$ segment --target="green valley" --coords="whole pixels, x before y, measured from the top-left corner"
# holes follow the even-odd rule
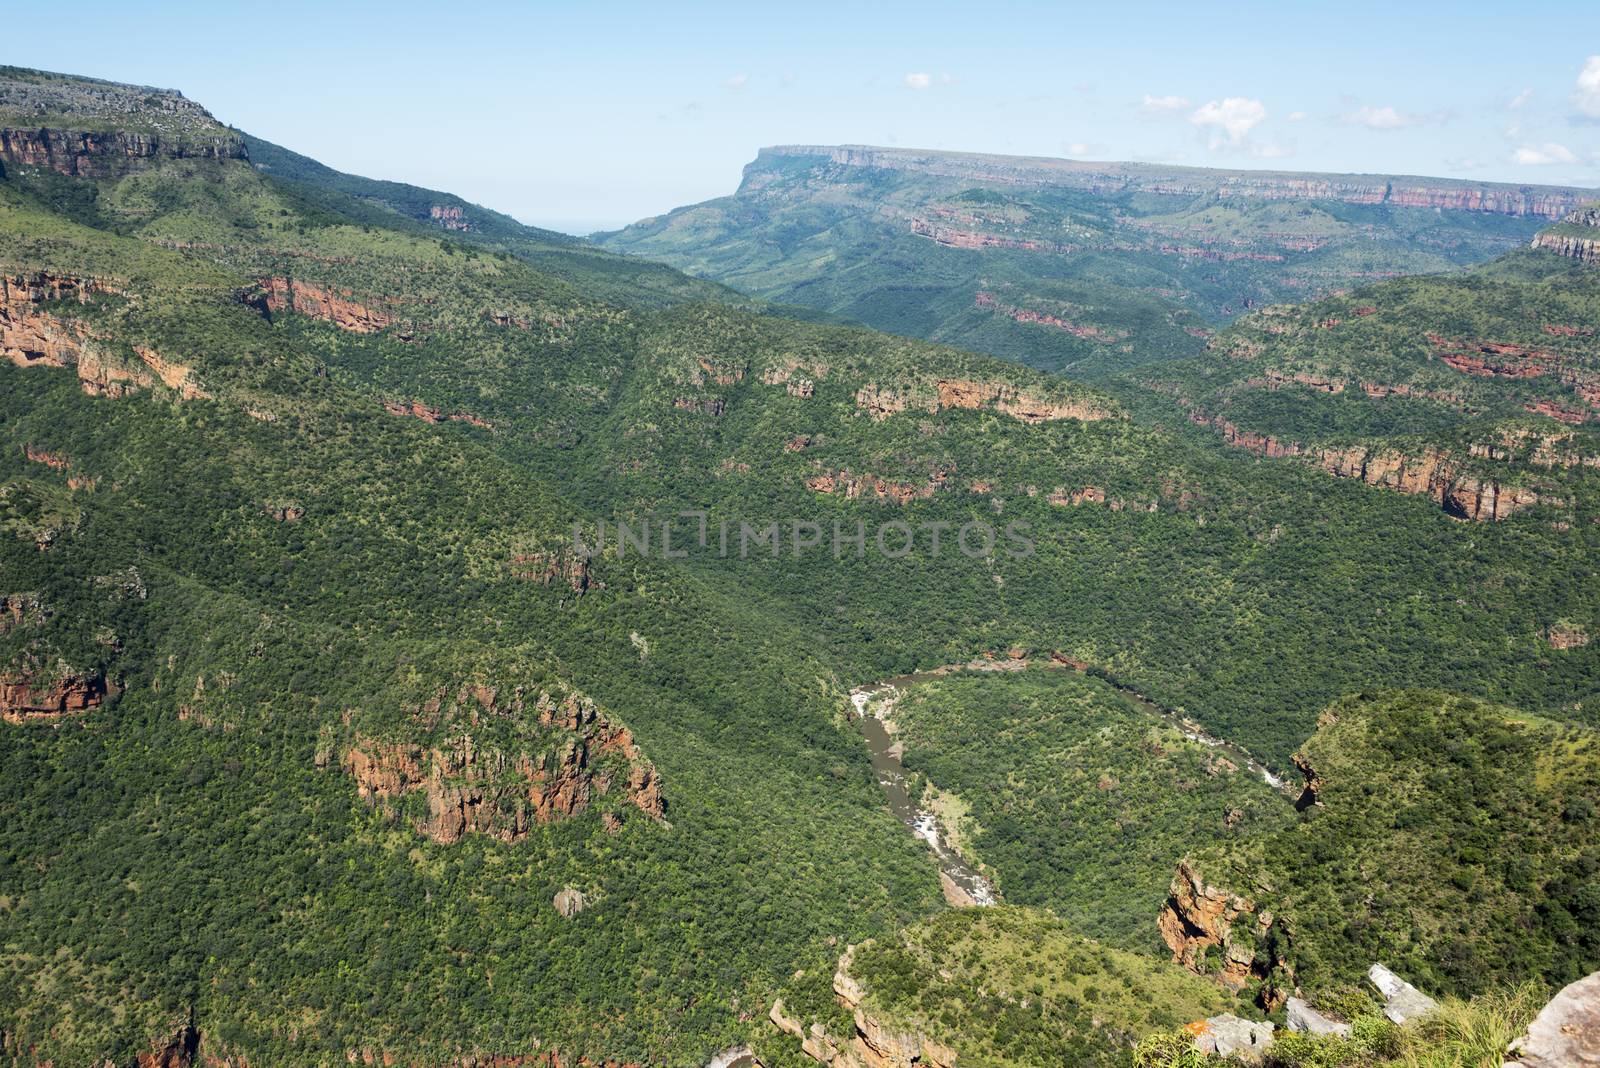
[[[175,91],[0,67],[0,860],[0,1065],[204,1068],[363,1063],[435,1068],[679,1066],[1157,1064],[1214,1029],[1286,1029],[1291,994],[1349,1018],[1367,966],[1383,961],[1461,1014],[1503,1008],[1518,1030],[1554,990],[1597,968],[1594,731],[1600,720],[1600,520],[1590,450],[1595,279],[1581,213],[1547,233],[1560,247],[1502,253],[1572,206],[1573,190],[1428,181],[1284,186],[1302,179],[1133,167],[1107,174],[974,157],[819,161],[814,152],[764,153],[738,197],[589,244],[424,187],[349,175],[230,127]],[[888,717],[917,803],[1005,898],[995,908],[948,908],[933,855],[888,807],[861,731],[863,686],[935,669],[900,692]],[[1434,457],[1441,482],[1330,477],[1329,450]],[[651,242],[694,231],[717,250],[696,264]],[[724,244],[723,222],[747,215],[762,251]],[[971,248],[919,223],[1008,235]],[[1422,1031],[1378,1035],[1397,1058]],[[1356,287],[1371,274],[1451,271]]]

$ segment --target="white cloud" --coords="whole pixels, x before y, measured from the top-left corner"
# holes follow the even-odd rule
[[[1533,88],[1527,88],[1514,95],[1508,102],[1507,107],[1512,110],[1519,109],[1526,105],[1531,99],[1534,94]]]
[[[1098,146],[1085,142],[1070,142],[1062,146],[1066,155],[1070,157],[1082,157],[1096,154]]]
[[[1158,114],[1184,110],[1191,106],[1191,102],[1186,98],[1175,95],[1156,96],[1146,93],[1143,97],[1140,107],[1141,111],[1148,114]]]
[[[1259,158],[1270,159],[1284,158],[1294,155],[1294,148],[1279,144],[1271,143],[1256,147],[1251,150],[1253,155]]]
[[[1231,97],[1218,101],[1211,101],[1197,108],[1189,117],[1189,122],[1202,127],[1215,127],[1210,140],[1210,147],[1214,150],[1228,145],[1239,146],[1250,131],[1267,117],[1267,110],[1260,100],[1240,97]]]
[[[746,72],[738,72],[729,77],[725,83],[727,88],[734,91],[742,90],[748,84],[749,76]]]
[[[1521,165],[1539,165],[1572,164],[1578,162],[1578,157],[1567,147],[1559,143],[1549,142],[1539,146],[1521,146],[1514,151],[1510,158],[1513,163]]]
[[[1425,121],[1421,117],[1404,114],[1391,106],[1376,108],[1365,106],[1342,116],[1342,121],[1351,125],[1359,125],[1376,130],[1393,130],[1418,125]]]
[[[1306,111],[1295,111],[1288,114],[1287,121],[1292,122],[1299,122],[1304,120],[1308,117]]]
[[[927,73],[906,73],[903,82],[906,88],[919,91],[928,89],[932,85],[933,79],[932,75]]]
[[[1574,103],[1580,113],[1591,118],[1600,119],[1600,55],[1594,55],[1589,57],[1578,76],[1573,97]]]

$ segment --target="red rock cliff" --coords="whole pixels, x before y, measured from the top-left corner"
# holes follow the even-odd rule
[[[4,128],[0,130],[0,162],[8,166],[45,168],[67,176],[92,178],[115,177],[162,159],[248,159],[243,139],[229,132],[174,138],[123,131],[86,131],[48,128],[36,129]]]
[[[492,688],[480,687],[459,699],[446,716],[456,722],[441,742],[430,745],[357,736],[343,763],[355,780],[360,796],[376,803],[396,801],[409,795],[422,795],[422,812],[413,819],[417,830],[434,841],[452,844],[468,833],[485,834],[510,843],[526,836],[533,827],[582,814],[598,798],[619,794],[651,819],[664,819],[666,807],[659,776],[642,754],[628,730],[610,721],[589,699],[574,693],[559,701],[544,692],[526,705],[519,695],[503,701]],[[534,718],[538,728],[513,743],[479,744],[471,725],[481,717],[502,717],[519,723]]]

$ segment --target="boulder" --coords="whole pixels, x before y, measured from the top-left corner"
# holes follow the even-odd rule
[[[1529,1027],[1527,1033],[1512,1043],[1509,1054],[1516,1059],[1508,1063],[1507,1068],[1600,1068],[1600,971],[1566,986],[1541,1011]]]
[[[583,910],[588,904],[586,896],[580,891],[571,887],[567,887],[557,893],[554,897],[552,903],[554,908],[564,917],[570,918]]]
[[[1224,1014],[1206,1019],[1195,1037],[1195,1045],[1201,1052],[1222,1057],[1235,1057],[1247,1063],[1259,1063],[1264,1052],[1272,1044],[1275,1025],[1269,1022],[1255,1022],[1243,1019],[1232,1014]]]
[[[1305,1032],[1315,1035],[1335,1035],[1342,1038],[1348,1038],[1351,1032],[1351,1025],[1331,1019],[1310,1006],[1304,999],[1292,997],[1287,1000],[1286,1011],[1286,1024],[1289,1031]]]
[[[1422,993],[1381,964],[1373,964],[1368,973],[1369,979],[1385,999],[1384,1013],[1392,1022],[1403,1024],[1427,1015],[1437,1009],[1437,1001]]]

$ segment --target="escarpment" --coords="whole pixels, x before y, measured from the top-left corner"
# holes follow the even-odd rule
[[[1591,266],[1600,265],[1600,205],[1590,205],[1565,215],[1559,224],[1537,233],[1531,242],[1533,248],[1546,250]]]
[[[244,139],[210,115],[202,106],[171,90],[90,79],[63,77],[13,70],[0,87],[0,162],[8,166],[45,168],[67,176],[95,178],[117,176],[164,159],[247,159]]]
[[[1413,455],[1393,449],[1359,446],[1313,446],[1236,426],[1230,421],[1193,408],[1188,415],[1192,422],[1219,430],[1227,443],[1269,458],[1295,457],[1307,460],[1333,477],[1357,480],[1376,487],[1429,497],[1453,517],[1477,521],[1503,520],[1522,509],[1537,504],[1563,505],[1563,499],[1466,470],[1466,464],[1446,450],[1430,446]]]
[[[913,411],[935,414],[949,410],[992,410],[1030,424],[1069,419],[1087,422],[1114,418],[1117,414],[1112,404],[1093,397],[1062,395],[1052,396],[1042,392],[1030,392],[1006,382],[949,377],[900,385],[886,385],[869,381],[854,394],[857,408],[876,421],[898,413]]]
[[[855,145],[831,146],[789,145],[764,148],[745,174],[746,189],[765,180],[775,157],[817,157],[833,166],[914,172],[985,183],[1082,189],[1101,194],[1137,192],[1185,197],[1208,196],[1288,201],[1319,200],[1356,204],[1457,211],[1555,219],[1579,206],[1587,197],[1581,190],[1549,186],[1526,186],[1404,177],[1219,170],[1134,163],[1101,162]]]
[[[8,166],[44,168],[71,177],[101,178],[118,176],[164,159],[248,159],[243,139],[228,131],[212,134],[171,137],[159,134],[116,130],[97,131],[53,128],[24,129],[0,127],[0,161]]]
[[[575,692],[558,699],[545,690],[530,698],[519,691],[505,697],[489,686],[466,687],[448,706],[436,696],[418,710],[420,720],[438,724],[432,741],[389,740],[357,733],[342,761],[363,799],[408,816],[418,832],[439,843],[454,843],[468,833],[484,834],[506,843],[525,837],[534,827],[577,816],[608,798],[620,798],[653,820],[663,820],[667,809],[659,775],[642,754],[629,731],[608,718],[591,700]],[[617,817],[616,804],[606,810]]]
[[[396,321],[392,312],[373,303],[358,299],[352,291],[281,276],[259,278],[256,290],[245,295],[245,301],[268,315],[288,311],[328,322],[342,330],[365,334],[379,332]]]

